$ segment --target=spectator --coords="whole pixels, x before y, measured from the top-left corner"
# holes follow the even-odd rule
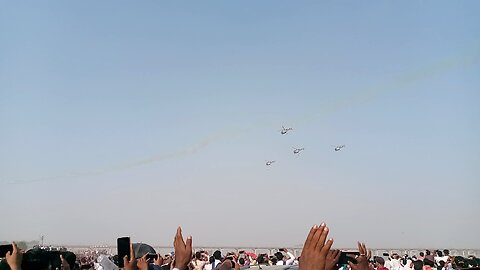
[[[375,260],[375,268],[378,270],[388,270],[385,266],[385,260],[381,257],[375,257],[374,262]]]
[[[195,257],[190,264],[193,270],[203,270],[206,264],[206,262],[202,260],[202,253],[199,251],[198,250],[195,254]]]
[[[424,264],[422,260],[417,260],[413,262],[413,266],[414,270],[423,270],[423,266]]]

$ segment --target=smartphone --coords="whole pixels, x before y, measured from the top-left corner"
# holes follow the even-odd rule
[[[360,255],[360,252],[356,251],[341,251],[340,257],[339,258],[338,265],[347,265],[348,263],[349,262],[353,262],[351,263],[357,264],[357,259],[356,261],[355,257]]]
[[[0,258],[4,258],[8,252],[13,253],[13,245],[11,244],[7,244],[9,245],[0,245]]]
[[[157,254],[149,253],[148,253],[146,257],[147,260],[150,259],[150,262],[154,262],[152,261],[157,259]]]
[[[123,268],[124,266],[124,257],[128,255],[128,259],[130,259],[130,238],[128,237],[122,237],[117,239],[117,248],[118,260],[118,264],[119,268]]]

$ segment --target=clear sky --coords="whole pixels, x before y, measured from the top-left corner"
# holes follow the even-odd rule
[[[373,247],[447,247],[480,248],[480,139],[480,1],[249,1],[5,1],[0,4],[0,204],[2,209],[0,240],[31,240],[45,234],[47,243],[86,244],[114,243],[118,236],[130,235],[134,240],[159,245],[170,245],[177,224],[200,245],[301,245],[311,225],[325,221],[330,225],[337,247],[353,246],[358,239]],[[294,127],[294,131],[284,136],[278,132],[282,125]],[[333,152],[332,144],[347,144],[341,152]],[[292,155],[293,146],[306,148],[299,156]],[[268,168],[264,163],[269,159],[278,161]]]

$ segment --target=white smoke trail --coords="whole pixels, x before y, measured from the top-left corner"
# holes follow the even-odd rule
[[[288,122],[298,125],[304,124],[342,109],[355,105],[365,103],[383,94],[403,88],[418,81],[422,80],[442,72],[457,68],[461,68],[476,64],[480,59],[480,51],[479,47],[475,47],[473,51],[468,51],[462,54],[438,62],[399,77],[391,81],[365,89],[358,94],[346,99],[340,100],[322,108],[320,112],[312,113]],[[70,179],[100,175],[115,171],[128,169],[146,165],[165,160],[178,158],[194,154],[209,146],[212,143],[232,138],[243,134],[251,130],[267,126],[278,126],[276,124],[263,121],[255,124],[250,127],[232,130],[221,131],[213,134],[201,140],[197,143],[189,147],[174,152],[157,155],[134,161],[129,162],[91,171],[86,171],[74,173],[70,173],[56,176],[44,177],[22,181],[12,180],[0,182],[0,184],[18,184],[49,181],[69,178]]]

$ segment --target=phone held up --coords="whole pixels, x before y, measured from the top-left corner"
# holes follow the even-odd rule
[[[355,264],[357,263],[356,256],[357,258],[360,254],[360,252],[358,251],[352,251],[346,250],[348,251],[341,251],[341,252],[338,263],[339,266],[348,264],[348,262],[351,262]]]
[[[9,253],[7,252],[13,253],[13,246],[12,244],[9,244],[5,245],[0,245],[0,258],[5,258],[7,253]]]
[[[117,246],[118,262],[118,266],[121,268],[125,267],[124,266],[124,262],[123,258],[127,255],[129,260],[130,258],[130,238],[128,237],[122,237],[117,239]]]

